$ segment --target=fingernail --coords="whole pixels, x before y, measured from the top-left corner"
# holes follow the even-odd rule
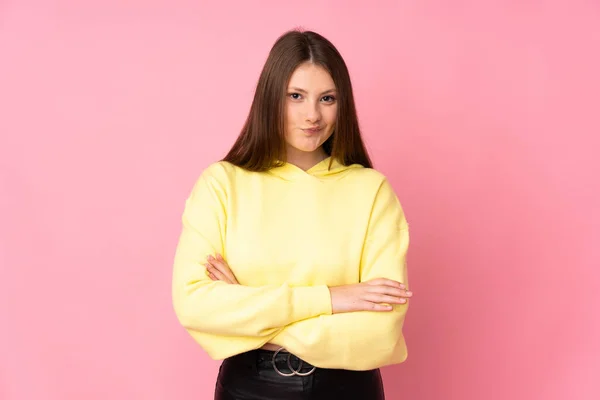
[[[210,254],[207,258],[207,259],[212,261],[213,260],[214,260],[213,256],[211,255]]]
[[[405,289],[405,285],[404,284],[400,284],[400,288],[403,289]]]
[[[400,303],[405,303],[406,301],[406,299],[400,299]]]
[[[406,295],[411,296],[412,294],[412,292],[410,291],[406,291]]]

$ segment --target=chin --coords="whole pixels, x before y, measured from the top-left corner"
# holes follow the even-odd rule
[[[299,151],[307,153],[311,153],[316,151],[320,149],[321,145],[314,147],[316,146],[305,146],[300,145],[296,146],[291,146],[295,149]]]
[[[287,138],[287,144],[296,151],[306,153],[311,153],[319,150],[322,146],[324,142],[328,139],[330,135],[322,135],[310,137],[305,136],[303,134]]]

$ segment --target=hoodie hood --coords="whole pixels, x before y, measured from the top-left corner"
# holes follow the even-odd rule
[[[340,163],[336,158],[329,157],[316,164],[306,171],[295,165],[290,163],[286,163],[282,166],[270,169],[268,173],[279,177],[285,180],[292,181],[302,179],[308,179],[315,178],[322,181],[334,179],[338,179],[344,176],[351,170],[365,167],[359,164],[354,164],[347,166]]]

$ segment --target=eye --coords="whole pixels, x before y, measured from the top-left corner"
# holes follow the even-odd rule
[[[333,96],[327,95],[329,96],[324,96],[323,99],[328,99],[330,100],[325,100],[326,102],[331,103],[335,101],[335,97]]]
[[[301,95],[298,93],[292,93],[287,96],[290,96],[292,99],[297,100],[299,99]],[[296,97],[293,96],[298,96]]]

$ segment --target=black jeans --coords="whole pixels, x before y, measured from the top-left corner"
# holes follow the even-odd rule
[[[217,379],[214,400],[334,400],[338,399],[351,400],[385,400],[384,391],[380,370],[357,371],[338,369],[327,369],[317,368],[312,372],[313,366],[284,351],[277,354],[275,361],[275,365],[280,372],[291,376],[281,376],[273,366],[273,356],[275,352],[259,349],[237,355],[226,359],[222,362]],[[304,376],[294,374],[292,370],[296,371]]]

